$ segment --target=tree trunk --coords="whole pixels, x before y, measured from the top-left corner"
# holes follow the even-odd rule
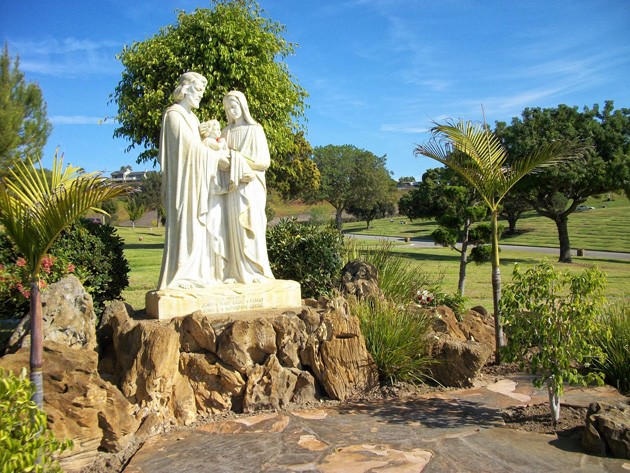
[[[43,318],[41,300],[41,295],[39,289],[39,277],[35,276],[31,281],[30,310],[31,332],[30,367],[30,378],[35,388],[32,399],[39,409],[43,409],[43,384],[42,369],[43,347]]]
[[[560,400],[556,383],[554,377],[547,382],[547,384],[550,410],[554,427],[556,426],[560,416]]]
[[[336,217],[335,215],[337,230],[341,232],[342,230],[342,216],[343,208],[336,208]]]
[[[495,331],[495,358],[496,364],[501,364],[501,359],[500,350],[504,343],[500,309],[501,289],[500,262],[499,255],[498,232],[498,212],[496,209],[492,211],[491,219],[492,229],[492,278],[493,300]]]
[[[554,220],[556,224],[558,232],[560,249],[559,262],[568,263],[572,263],[571,250],[568,227],[568,214],[564,213],[557,214]]]
[[[517,217],[512,216],[507,218],[508,223],[509,227],[508,228],[508,234],[513,236],[516,232],[516,225],[518,218],[519,217]]]
[[[464,296],[465,292],[466,266],[467,268],[467,250],[469,242],[468,241],[469,237],[470,219],[466,219],[462,239],[459,273],[458,288],[458,293],[460,296]]]

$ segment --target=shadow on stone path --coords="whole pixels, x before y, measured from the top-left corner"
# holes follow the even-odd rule
[[[530,433],[504,428],[500,410],[512,406],[546,402],[546,392],[534,388],[527,376],[513,376],[483,387],[448,391],[405,398],[352,403],[335,406],[268,413],[210,423],[190,430],[174,432],[152,438],[138,451],[125,469],[125,473],[221,472],[307,472],[392,473],[431,472],[580,472],[630,472],[630,462],[617,459],[596,457],[582,453],[574,441],[556,436]],[[564,404],[585,405],[594,400],[617,400],[626,398],[611,388],[568,388],[563,397]]]

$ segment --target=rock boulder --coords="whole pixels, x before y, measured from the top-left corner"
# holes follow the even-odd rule
[[[582,435],[582,447],[586,452],[598,455],[622,458],[630,460],[630,403],[619,403],[615,404],[600,402],[594,402],[589,405],[587,413],[585,429]]]
[[[85,290],[79,280],[74,276],[70,275],[42,290],[43,326],[43,340],[53,342],[76,348],[86,348],[92,350],[96,347],[96,315],[94,311],[92,298]],[[23,347],[30,346],[30,315],[27,315],[20,323],[12,335],[7,346],[7,352],[14,352]]]

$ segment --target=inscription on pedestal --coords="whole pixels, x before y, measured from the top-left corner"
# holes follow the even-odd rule
[[[243,300],[235,297],[224,297],[217,300],[204,304],[201,309],[203,313],[219,313],[237,311],[257,309],[263,308],[263,297],[248,298]]]
[[[203,289],[151,291],[146,295],[146,314],[150,317],[162,320],[187,315],[196,311],[200,311],[205,315],[229,313],[272,308],[297,307],[301,306],[301,295],[299,282],[285,280],[272,280],[264,283],[219,285]]]

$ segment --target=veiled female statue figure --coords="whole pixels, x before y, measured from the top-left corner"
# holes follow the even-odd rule
[[[225,219],[222,214],[222,194],[227,191],[229,183],[229,168],[228,151],[223,149],[213,149],[203,144],[199,129],[200,123],[193,110],[198,108],[208,81],[198,73],[188,72],[180,76],[178,84],[172,96],[175,104],[167,108],[163,117],[159,149],[159,160],[163,174],[162,196],[166,211],[166,238],[158,289],[201,288],[224,282],[226,275]]]
[[[270,166],[270,155],[264,130],[251,116],[246,98],[242,92],[231,91],[224,97],[223,102],[228,124],[221,132],[230,150],[230,186],[233,190],[224,196],[225,202],[224,215],[227,221],[227,281],[242,283],[260,282],[274,278],[268,260],[266,241],[266,230],[267,220],[265,212],[266,200],[265,170]]]

